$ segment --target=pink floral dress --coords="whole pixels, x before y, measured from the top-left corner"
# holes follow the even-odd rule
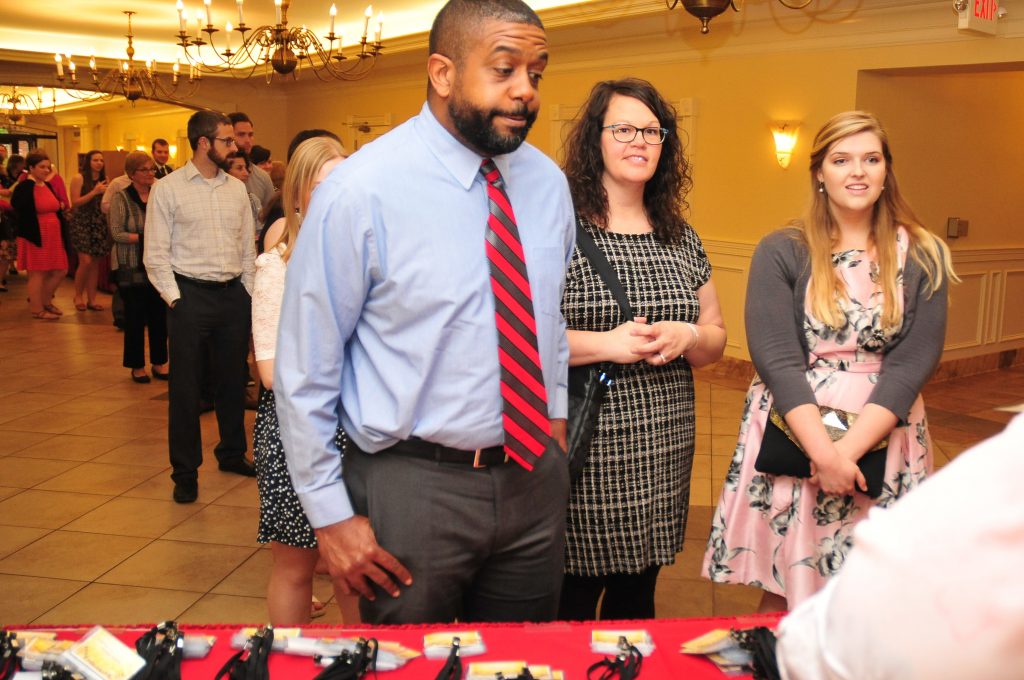
[[[918,396],[911,409],[907,424],[897,427],[889,437],[884,487],[881,496],[875,500],[859,492],[846,496],[828,495],[810,480],[757,472],[754,467],[773,397],[767,386],[756,375],[747,395],[736,448],[713,520],[702,572],[714,582],[750,584],[787,598],[790,609],[817,591],[840,569],[852,544],[853,529],[873,505],[887,506],[919,484],[932,471],[932,455],[922,398]],[[833,264],[847,286],[849,301],[843,305],[849,323],[837,331],[816,320],[806,303],[803,329],[810,353],[806,375],[819,405],[829,406],[860,413],[879,378],[885,348],[895,335],[895,329],[882,329],[882,295],[876,284],[878,268],[865,251],[853,250],[833,254]],[[907,235],[901,229],[897,242],[901,267],[906,258]],[[902,276],[897,298],[902,301]]]

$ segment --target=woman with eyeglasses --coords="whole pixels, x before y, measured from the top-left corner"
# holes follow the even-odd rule
[[[626,319],[612,293],[577,246],[569,266],[562,308],[568,327],[571,366],[619,364],[618,375],[603,404],[587,460],[571,492],[567,521],[565,574],[559,618],[569,620],[593,619],[602,593],[600,619],[653,618],[655,586],[660,567],[673,563],[683,544],[695,439],[694,389],[691,368],[712,363],[721,357],[727,337],[708,260],[698,236],[684,218],[685,196],[692,183],[677,128],[675,111],[651,84],[638,78],[597,83],[567,139],[565,169],[575,205],[578,227],[591,236],[613,268],[636,316]]]
[[[114,241],[119,266],[115,276],[125,305],[125,321],[123,351],[123,366],[131,369],[131,379],[138,383],[149,383],[150,379],[145,370],[145,331],[149,330],[149,350],[153,377],[160,380],[168,380],[167,306],[148,278],[142,262],[145,220],[150,191],[155,182],[157,168],[152,158],[143,151],[134,151],[125,158],[125,173],[132,183],[124,189],[114,194],[108,216],[109,229]]]

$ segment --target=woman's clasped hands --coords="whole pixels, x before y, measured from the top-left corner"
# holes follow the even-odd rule
[[[612,362],[626,364],[644,361],[653,366],[664,365],[678,358],[696,344],[696,336],[685,323],[673,321],[664,321],[648,324],[646,317],[638,316],[608,332],[609,346]]]

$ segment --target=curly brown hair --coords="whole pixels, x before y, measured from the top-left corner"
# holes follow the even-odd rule
[[[564,169],[577,213],[602,229],[607,228],[608,200],[602,181],[604,170],[600,140],[609,103],[614,95],[634,98],[646,105],[655,115],[661,127],[668,129],[656,171],[644,188],[644,206],[657,238],[664,243],[677,243],[688,226],[683,213],[689,208],[685,198],[692,187],[692,180],[679,135],[675,110],[648,81],[636,77],[618,80],[598,82],[593,88],[586,103],[578,115],[565,143]]]

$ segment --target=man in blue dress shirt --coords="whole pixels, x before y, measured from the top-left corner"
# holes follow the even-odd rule
[[[431,30],[428,99],[419,114],[350,157],[317,188],[289,265],[276,358],[277,406],[290,475],[337,587],[360,594],[363,619],[376,623],[549,620],[555,616],[562,574],[568,477],[565,453],[568,347],[560,308],[565,272],[574,242],[574,220],[567,182],[555,163],[523,141],[539,110],[538,84],[548,60],[547,38],[538,16],[521,0],[450,0],[438,15]],[[500,173],[519,230],[532,297],[539,357],[551,434],[530,470],[504,455],[503,405],[495,311],[485,238],[489,215],[488,188],[480,168],[490,158]],[[333,442],[339,420],[351,440],[343,459]]]

